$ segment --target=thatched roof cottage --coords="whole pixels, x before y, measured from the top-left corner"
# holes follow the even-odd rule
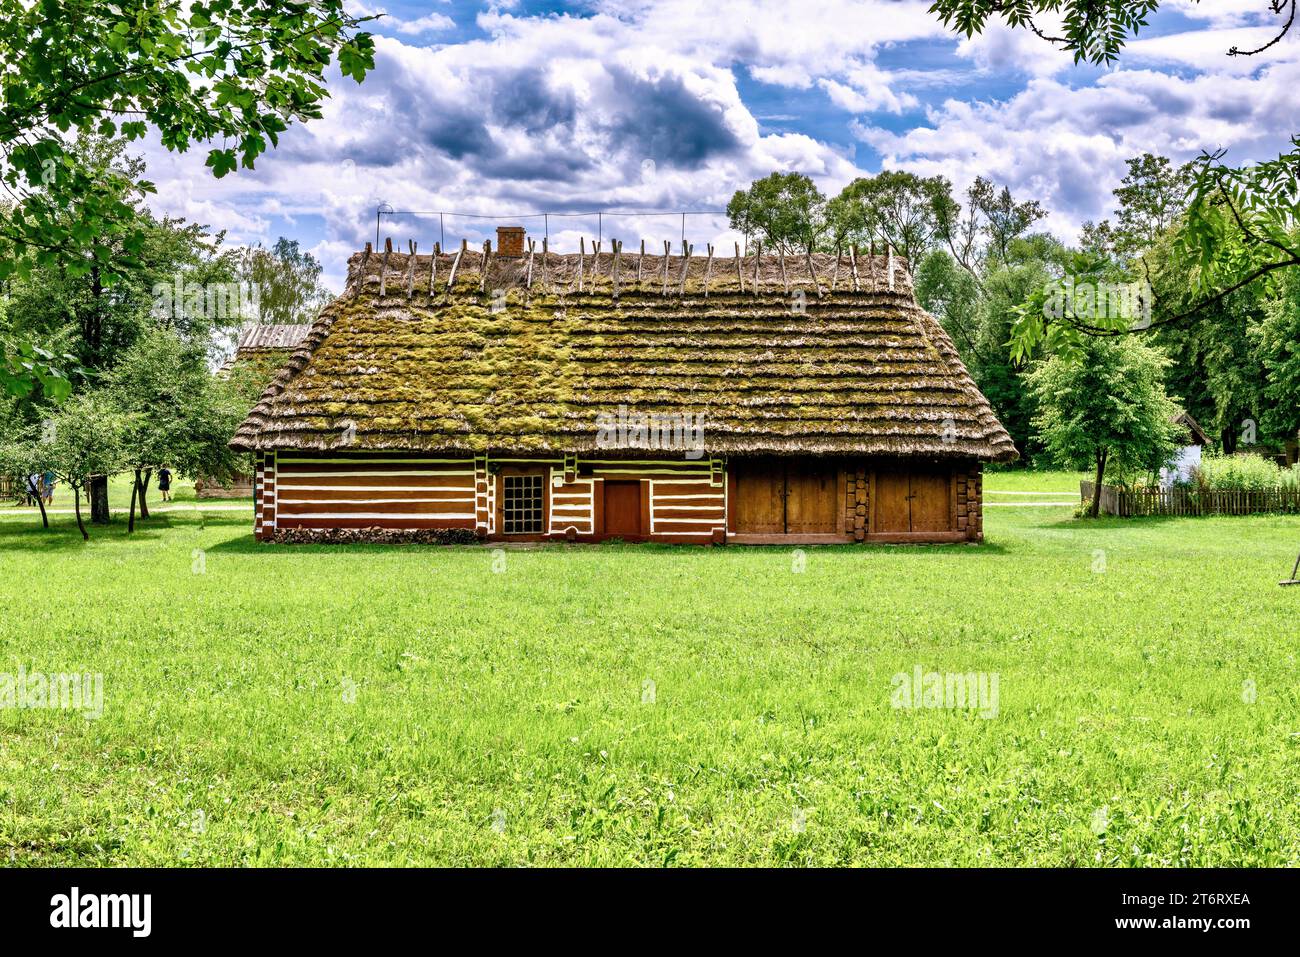
[[[915,303],[906,263],[892,255],[785,255],[692,249],[656,254],[616,247],[559,255],[527,242],[518,227],[498,230],[498,248],[424,254],[366,250],[351,257],[346,292],[327,306],[236,434],[231,447],[255,453],[259,485],[257,535],[266,539],[294,529],[460,529],[485,540],[632,540],[769,543],[980,540],[982,462],[1015,459],[1014,444],[967,373],[943,327]]]

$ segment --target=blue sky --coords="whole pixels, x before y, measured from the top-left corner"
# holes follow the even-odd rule
[[[1106,216],[1126,158],[1149,150],[1183,160],[1222,146],[1241,162],[1277,155],[1300,125],[1293,92],[1300,79],[1300,38],[1291,38],[1257,58],[1227,57],[1230,45],[1247,47],[1270,37],[1268,0],[1170,0],[1114,68],[1081,67],[1031,34],[998,26],[970,41],[947,32],[928,11],[929,0],[832,0],[801,4],[724,0],[612,0],[579,4],[367,1],[349,9],[386,15],[376,22],[378,68],[361,84],[333,75],[324,118],[291,130],[257,167],[215,182],[204,170],[202,149],[178,156],[151,145],[145,154],[159,191],[154,208],[225,229],[230,243],[273,242],[280,235],[298,239],[321,259],[331,285],[339,286],[348,254],[375,237],[375,209],[381,201],[403,210],[450,210],[487,218],[389,217],[382,232],[398,242],[479,241],[507,218],[540,235],[543,221],[517,217],[535,210],[717,210],[737,188],[775,169],[800,169],[831,194],[854,178],[888,167],[948,176],[960,193],[979,174],[1045,203],[1048,227],[1071,239],[1083,221]],[[680,218],[610,214],[600,230],[630,244],[680,238]],[[555,218],[549,224],[552,243],[562,250],[597,232],[596,218]],[[733,241],[721,215],[690,217],[687,237],[696,243]]]

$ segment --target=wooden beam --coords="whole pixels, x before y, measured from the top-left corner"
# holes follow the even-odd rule
[[[526,271],[526,280],[525,285],[527,290],[531,290],[532,282],[535,245],[535,240],[530,238],[528,241],[528,255]]]
[[[743,295],[744,289],[744,280],[739,241],[734,244],[735,263],[739,286],[739,290]]]
[[[663,276],[662,285],[662,290],[661,295],[666,296],[667,292],[669,276],[669,267],[670,245],[670,241],[664,241],[664,248]]]
[[[465,242],[464,240],[462,246],[457,252],[451,264],[444,297],[445,302],[451,295],[459,266],[466,250]]]
[[[679,280],[679,295],[684,295],[689,266],[689,262],[693,248],[692,246],[683,241],[683,260],[681,272]]]
[[[440,254],[440,242],[435,242],[433,253],[431,257],[431,271],[428,289],[430,297],[434,293],[437,270],[438,259]]]
[[[857,244],[850,244],[849,251],[853,292],[860,292],[860,287],[859,276],[857,268],[855,250]]]
[[[578,292],[583,292],[583,270],[585,258],[585,239],[580,236],[580,249],[578,266],[576,278]]]
[[[480,294],[485,293],[491,257],[491,240],[485,240],[481,261],[480,272]]]
[[[385,249],[382,257],[381,270],[380,297],[386,296],[386,275],[389,258],[392,252],[392,243],[391,238],[386,238],[385,243]]]
[[[611,269],[612,293],[615,300],[619,298],[620,290],[619,286],[620,270],[620,264],[622,245],[621,241],[613,239],[611,241],[613,261]]]
[[[415,240],[408,240],[408,245],[409,251],[407,269],[406,296],[408,300],[412,297],[414,286],[414,273],[416,261],[416,253],[418,246]]]
[[[714,248],[712,243],[706,244],[707,251],[707,255],[704,278],[704,297],[707,298],[709,293],[709,284],[711,276],[711,265],[714,254]]]

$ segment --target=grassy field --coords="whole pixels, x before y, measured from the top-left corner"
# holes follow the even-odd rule
[[[1297,864],[1300,857],[1300,735],[1295,628],[1300,590],[1278,588],[1300,548],[1300,518],[1076,521],[1066,507],[991,507],[985,546],[718,549],[610,546],[516,549],[257,546],[243,512],[161,514],[128,539],[120,522],[83,547],[69,516],[43,534],[28,515],[0,514],[0,672],[102,672],[103,715],[93,720],[71,710],[0,709],[0,858],[19,865],[555,864],[1168,865]],[[997,674],[997,710],[891,707],[895,675],[925,671]],[[1068,492],[1073,476],[1043,479],[989,475],[990,489]]]

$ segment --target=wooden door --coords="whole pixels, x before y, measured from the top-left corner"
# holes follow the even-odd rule
[[[873,491],[873,533],[895,533],[911,531],[910,496],[910,478],[908,473],[899,471],[880,471],[876,473]]]
[[[814,462],[789,462],[786,469],[786,532],[792,534],[832,534],[839,531],[837,516],[838,471],[836,467]]]
[[[951,530],[951,512],[950,507],[951,481],[948,473],[935,470],[915,471],[911,476],[911,532],[938,532]]]
[[[872,533],[914,533],[944,532],[952,530],[951,493],[951,475],[942,469],[921,469],[878,471],[875,476]]]
[[[735,521],[734,530],[738,533],[782,534],[785,530],[785,491],[784,470],[780,461],[756,460],[736,463],[737,476],[733,512]]]
[[[604,537],[620,537],[626,540],[637,540],[644,537],[642,526],[641,481],[604,481]]]

